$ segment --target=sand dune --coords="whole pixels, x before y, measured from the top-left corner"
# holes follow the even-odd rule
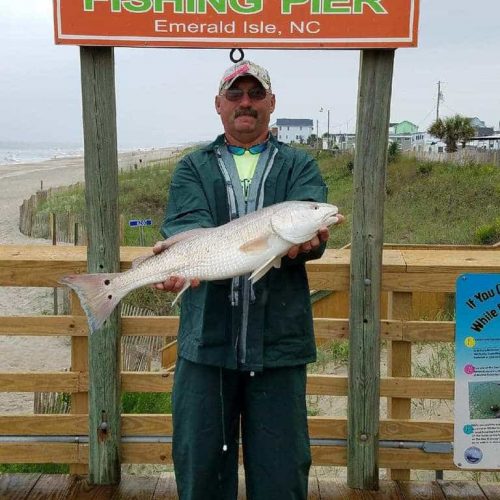
[[[42,187],[45,189],[72,184],[84,180],[84,163],[82,157],[54,159],[38,163],[0,165],[0,244],[50,244],[48,240],[32,239],[19,232],[19,205]],[[70,364],[70,343],[67,337],[31,337],[4,336],[0,335],[0,372],[57,371],[68,369]],[[36,315],[53,311],[53,296],[52,289],[5,287],[0,287],[0,316],[11,315]],[[151,161],[167,158],[178,152],[178,148],[167,148],[119,154],[119,169],[139,167]],[[33,409],[33,393],[4,393],[0,392],[0,413],[31,413]]]

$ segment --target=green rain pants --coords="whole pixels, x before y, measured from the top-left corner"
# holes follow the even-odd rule
[[[262,372],[244,372],[197,364],[180,358],[176,366],[173,393],[173,456],[179,500],[236,500],[238,484],[238,457],[240,418],[246,483],[247,500],[306,500],[309,468],[311,464],[305,397],[306,375],[306,366],[266,369]]]

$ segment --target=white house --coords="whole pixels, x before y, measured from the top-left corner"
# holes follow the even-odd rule
[[[271,129],[276,136],[278,140],[285,143],[289,143],[293,142],[298,143],[305,143],[313,132],[314,128],[313,119],[298,119],[278,118],[275,124],[271,126]]]

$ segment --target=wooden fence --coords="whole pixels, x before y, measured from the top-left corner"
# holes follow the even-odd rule
[[[450,321],[429,321],[413,320],[413,294],[454,294],[456,277],[465,272],[500,272],[500,253],[497,249],[448,247],[398,248],[384,248],[382,288],[387,295],[387,313],[381,321],[381,340],[387,343],[388,376],[381,378],[380,397],[388,401],[388,416],[380,421],[380,440],[451,444],[453,440],[453,422],[411,418],[411,400],[452,400],[454,396],[454,380],[449,378],[419,378],[412,375],[412,344],[426,342],[454,342],[454,323]],[[78,302],[73,297],[70,315],[61,316],[5,316],[0,318],[0,335],[58,336],[65,335],[71,338],[71,370],[66,372],[0,373],[0,386],[4,392],[63,392],[71,394],[71,415],[0,415],[0,463],[70,463],[72,472],[84,472],[88,461],[88,445],[85,440],[88,430],[87,409],[88,405],[87,324]],[[86,271],[86,247],[0,246],[0,286],[54,287],[62,274]],[[168,439],[172,432],[171,415],[122,415],[122,463],[169,463],[171,459],[171,445]],[[346,448],[341,442],[347,438],[347,419],[343,416],[318,416],[309,418],[313,460],[314,465],[346,465]],[[345,294],[349,287],[350,249],[328,250],[322,259],[307,264],[311,288]],[[401,449],[391,447],[379,449],[379,465],[403,475],[410,469],[441,470],[455,469],[450,450],[430,454],[422,449]],[[156,338],[176,336],[178,317],[141,317],[125,316],[122,323],[123,338],[140,335]],[[171,390],[173,377],[171,371],[143,372],[123,371],[121,377],[122,390],[132,392],[167,392]],[[309,374],[307,389],[309,395],[343,397],[347,396],[347,377],[342,375]],[[324,310],[322,317],[313,318],[318,341],[346,339],[350,333],[346,317],[335,317]],[[123,247],[121,251],[122,269],[128,268],[133,260],[144,252],[141,248]],[[19,436],[31,436],[34,440],[19,442]],[[66,442],[54,438],[66,436]]]
[[[405,152],[405,155],[424,161],[439,162],[447,162],[459,165],[482,164],[487,164],[500,166],[500,150],[471,149],[467,148],[465,149],[460,149],[456,152],[452,153],[442,152],[410,151]]]
[[[85,226],[85,218],[83,214],[79,214],[69,213],[56,215],[48,212],[40,212],[40,205],[45,202],[59,192],[71,189],[66,187],[52,188],[45,190],[41,189],[34,194],[28,199],[23,201],[20,207],[19,228],[21,233],[31,237],[37,238],[48,239],[58,242],[78,244],[87,244],[87,236]]]

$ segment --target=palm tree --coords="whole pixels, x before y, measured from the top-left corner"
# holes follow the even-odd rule
[[[446,152],[457,152],[457,144],[459,141],[464,149],[465,143],[473,138],[475,134],[475,130],[471,123],[471,119],[457,114],[454,116],[443,119],[439,118],[431,124],[431,125],[428,129],[428,133],[444,141],[446,145]]]

